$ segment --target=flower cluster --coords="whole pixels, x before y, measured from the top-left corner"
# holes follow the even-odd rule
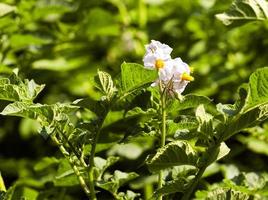
[[[143,59],[144,65],[145,68],[153,70],[158,70],[159,78],[151,85],[154,86],[158,85],[161,83],[166,87],[173,92],[180,94],[182,93],[189,82],[195,79],[190,75],[191,71],[191,68],[179,58],[172,59],[170,53],[171,55],[172,49],[168,45],[160,43],[159,41],[151,40],[151,43],[145,46],[146,50],[145,55]]]

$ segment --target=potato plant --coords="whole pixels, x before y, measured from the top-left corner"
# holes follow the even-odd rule
[[[44,102],[42,98],[46,95],[46,85],[51,83],[38,84],[39,80],[23,78],[28,68],[23,65],[1,71],[0,82],[1,120],[9,120],[21,118],[28,121],[44,140],[55,149],[54,154],[45,156],[31,164],[33,172],[24,171],[22,176],[11,185],[6,185],[5,174],[0,174],[0,200],[34,199],[41,200],[50,199],[114,199],[118,200],[151,199],[163,200],[218,199],[268,199],[268,176],[266,171],[250,171],[234,165],[224,164],[221,160],[240,150],[228,147],[228,141],[233,139],[245,144],[253,144],[252,150],[262,143],[263,147],[258,153],[266,152],[268,107],[268,67],[260,67],[250,74],[245,82],[236,88],[229,89],[235,91],[235,101],[228,103],[219,101],[207,95],[196,92],[187,93],[187,87],[197,84],[203,84],[198,75],[198,66],[193,68],[179,57],[172,58],[178,51],[173,52],[170,46],[152,39],[145,47],[143,57],[137,62],[122,62],[117,73],[108,73],[109,70],[98,69],[96,73],[89,77],[90,94],[77,99],[62,101],[51,99]],[[249,21],[265,21],[268,17],[268,3],[263,0],[236,0],[225,13],[215,15],[226,25],[238,26]],[[16,7],[0,2],[0,15],[2,19],[16,11]],[[110,1],[119,6],[124,26],[128,26],[130,22],[124,10],[124,5],[116,1]],[[8,49],[13,47],[3,43],[1,56],[4,67],[6,58],[12,57]],[[34,66],[49,67],[50,61],[41,59],[33,62]],[[214,175],[222,170],[225,174],[216,181],[207,181],[207,177]],[[139,26],[144,28],[146,20],[143,15],[139,22]],[[112,26],[112,30],[104,29],[111,35],[116,32]],[[143,1],[139,1],[140,10],[145,9]],[[20,162],[15,163],[14,168],[20,169]],[[30,38],[36,43],[46,41]],[[96,16],[104,11],[94,10]],[[23,62],[23,57],[15,61],[18,63]],[[100,30],[90,36],[101,34]],[[23,39],[16,39],[23,44]],[[66,12],[57,10],[56,13]],[[179,48],[174,44],[173,49]],[[246,131],[248,135],[241,134]]]

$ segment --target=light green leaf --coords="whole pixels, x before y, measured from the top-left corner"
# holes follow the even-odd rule
[[[261,138],[250,136],[244,137],[246,136],[238,135],[237,139],[249,149],[254,152],[258,153],[259,154],[263,154],[268,156],[268,144],[267,140]]]
[[[24,82],[19,79],[15,74],[12,75],[14,76],[9,79],[5,78],[0,78],[0,99],[4,100],[13,101],[25,101],[30,102],[28,101],[33,101],[37,96],[43,89],[45,85],[39,85],[34,82],[34,80],[25,80]],[[10,81],[12,78],[17,79],[15,82],[17,83],[13,83]]]
[[[258,21],[267,20],[268,18],[268,2],[265,0],[235,0],[232,4],[230,8],[226,12],[219,14],[215,16],[226,25],[229,25],[235,22],[241,22]]]
[[[6,189],[3,178],[2,179],[1,171],[0,174],[0,191],[6,191]]]
[[[213,135],[213,116],[206,112],[204,106],[205,105],[200,105],[196,110],[196,117],[199,123],[198,131],[204,135],[204,136],[208,136],[208,137]]]
[[[4,3],[0,3],[0,17],[2,17],[6,15],[11,12],[13,12],[16,8],[17,7],[11,6],[9,5]]]
[[[133,191],[127,190],[126,193],[122,192],[119,193],[117,198],[119,199],[117,200],[133,200],[140,196],[140,194],[138,193],[134,193]]]
[[[27,47],[32,45],[37,46],[39,46],[47,44],[51,42],[51,40],[49,40],[46,38],[41,38],[37,36],[28,34],[23,35],[21,34],[13,34],[10,39],[10,45],[15,49],[19,49]]]
[[[1,100],[14,101],[19,101],[20,99],[20,98],[17,92],[12,85],[7,84],[5,85],[0,85],[0,98]]]
[[[110,75],[110,74],[103,71],[98,71],[98,75],[99,76],[95,77],[95,81],[98,88],[108,99],[109,100],[110,100],[116,90],[116,87],[115,89],[113,81]]]
[[[117,157],[111,156],[107,158],[107,160],[104,159],[100,157],[94,157],[94,160],[95,170],[97,173],[97,178],[101,178],[101,177],[107,168],[111,166],[119,160],[119,157]]]
[[[268,104],[268,67],[267,67],[256,70],[252,75],[251,74],[249,81],[248,96],[247,96],[245,104],[242,110],[242,112],[246,112],[262,105]]]
[[[54,116],[53,107],[48,105],[36,104],[30,104],[22,102],[14,102],[16,103],[12,103],[5,107],[5,108],[0,114],[4,115],[15,116],[23,117],[27,118],[36,119],[43,121],[52,121]]]
[[[154,172],[175,166],[184,165],[195,165],[197,160],[197,154],[190,144],[185,141],[174,141],[159,149],[156,154],[152,157],[148,158],[146,162],[150,170],[150,171]]]
[[[202,199],[211,200],[225,200],[229,199],[236,200],[249,200],[250,198],[250,196],[248,194],[238,191],[232,189],[224,188],[217,188],[211,191],[198,191],[196,194],[197,198],[194,199],[199,200],[204,200]]]
[[[118,181],[120,187],[129,181],[133,179],[138,177],[138,174],[137,174],[133,172],[128,173],[117,170],[114,173],[114,180]]]
[[[133,172],[127,173],[117,170],[116,170],[112,176],[107,179],[101,180],[102,181],[97,181],[97,186],[102,188],[116,195],[117,192],[119,188],[120,187],[129,181],[138,177],[138,174],[137,174]]]
[[[230,150],[227,145],[223,142],[222,142],[219,148],[219,152],[217,158],[217,160],[219,160],[227,155],[230,151]]]
[[[57,56],[59,57],[52,59],[42,59],[35,61],[32,63],[32,67],[35,69],[42,70],[59,71],[61,72],[66,71],[70,71],[78,68],[82,66],[86,63],[88,58],[86,57],[80,56],[73,58],[69,58],[61,57]]]
[[[121,66],[121,85],[122,89],[121,93],[125,96],[140,88],[141,88],[156,80],[158,75],[156,70],[150,70],[146,69],[141,65],[133,63],[126,63],[124,62]]]

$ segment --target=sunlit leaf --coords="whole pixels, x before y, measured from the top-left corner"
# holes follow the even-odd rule
[[[146,69],[141,65],[133,63],[123,63],[121,66],[121,90],[122,95],[126,96],[127,95],[138,89],[143,87],[151,83],[157,79],[157,71],[155,70],[150,70]]]
[[[99,76],[95,77],[95,81],[98,88],[101,92],[105,94],[108,99],[108,100],[113,96],[116,89],[114,85],[113,81],[110,75],[106,72],[102,71],[98,71],[98,75]]]
[[[267,67],[256,70],[250,77],[249,82],[249,86],[248,95],[246,99],[245,105],[243,108],[243,112],[246,112],[259,106],[263,105],[268,104],[268,67]]]
[[[217,18],[222,21],[225,25],[229,25],[233,23],[234,22],[239,22],[258,21],[267,20],[268,18],[268,2],[265,0],[235,0],[232,4],[230,8],[226,12],[219,14],[216,15]]]
[[[16,8],[17,7],[11,6],[9,5],[4,3],[0,3],[0,17],[2,17],[8,14],[9,13],[13,12]]]
[[[227,145],[223,142],[222,142],[219,148],[219,152],[217,158],[217,160],[219,160],[227,155],[229,155],[227,154],[231,151],[230,150]]]
[[[21,102],[17,102],[10,104],[0,113],[3,115],[17,116],[34,119],[39,119],[47,121],[51,121],[53,118],[54,113],[52,107],[48,105],[36,104],[29,104]]]

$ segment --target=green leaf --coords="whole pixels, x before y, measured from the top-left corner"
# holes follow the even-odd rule
[[[7,85],[1,85],[0,88],[0,99],[3,100],[12,101],[16,101],[20,100],[20,98],[17,92],[12,85],[11,85],[5,84]]]
[[[33,80],[25,80],[24,82],[19,79],[14,73],[12,78],[11,76],[10,79],[4,78],[0,78],[0,99],[4,100],[13,101],[25,101],[30,102],[28,101],[33,101],[37,96],[43,89],[45,85],[40,85],[36,84]],[[12,82],[12,79],[18,79],[16,80]]]
[[[150,170],[150,171],[154,172],[175,166],[184,165],[195,165],[198,157],[197,154],[190,144],[185,141],[174,141],[159,149],[156,154],[152,157],[148,158],[146,162]]]
[[[39,162],[35,164],[34,169],[34,170],[39,171],[41,171],[51,166],[53,166],[59,163],[59,160],[54,157],[45,157],[43,158],[39,161]]]
[[[126,193],[122,192],[120,192],[117,196],[118,200],[133,200],[140,196],[140,194],[138,193],[134,193],[133,191],[127,190]]]
[[[50,40],[43,38],[38,37],[38,36],[27,34],[21,35],[23,34],[13,34],[10,39],[10,45],[11,45],[13,49],[19,49],[31,46],[39,46],[44,45],[50,43]]]
[[[116,87],[115,89],[113,81],[112,79],[110,75],[110,74],[107,73],[102,71],[98,71],[98,75],[95,79],[96,84],[99,90],[110,100],[116,90]]]
[[[262,105],[268,104],[268,67],[267,67],[256,70],[252,75],[251,75],[249,80],[248,95],[244,106],[242,110],[242,112],[246,112]]]
[[[204,105],[200,105],[196,110],[196,117],[199,123],[198,132],[202,133],[204,135],[202,136],[207,136],[207,139],[209,136],[213,136],[213,116],[209,114],[205,111]]]
[[[49,105],[35,104],[30,104],[22,102],[14,102],[16,103],[12,103],[5,107],[3,111],[0,114],[4,115],[15,116],[23,117],[27,118],[36,119],[43,121],[52,121],[54,116],[53,107]]]
[[[217,158],[217,160],[219,160],[227,155],[230,151],[230,150],[227,145],[223,142],[222,142],[219,148],[219,152]]]
[[[127,112],[125,116],[127,118],[135,117],[140,116],[145,116],[145,115],[149,116],[153,116],[157,114],[157,111],[155,109],[151,108],[150,108],[146,110],[141,109],[143,108],[138,107],[134,107],[134,108],[128,111]]]
[[[220,133],[224,134],[224,138],[226,139],[230,137],[236,133],[246,128],[252,127],[256,125],[262,121],[268,118],[268,105],[264,105],[256,108],[245,113],[237,115],[232,119],[226,123],[224,128],[225,129],[221,128]]]
[[[189,182],[187,179],[183,178],[178,178],[178,179],[170,181],[168,181],[159,189],[157,189],[153,196],[154,196],[154,199],[156,199],[161,195],[166,195],[178,192],[182,192],[186,189]]]
[[[191,108],[195,108],[199,106],[200,104],[207,105],[211,103],[213,101],[207,97],[191,94],[189,94],[184,96],[179,100],[177,99],[174,101],[173,102],[169,108],[170,111],[174,112],[178,112],[178,111],[187,109]]]
[[[230,8],[226,12],[219,14],[215,15],[223,24],[228,25],[229,25],[235,22],[240,22],[258,21],[267,20],[268,18],[268,2],[265,0],[235,0],[232,4]]]
[[[267,156],[268,156],[268,144],[267,139],[260,138],[251,136],[247,136],[247,137],[240,135],[237,136],[238,141],[239,141],[243,144],[250,150],[259,154],[263,154]]]
[[[120,34],[120,27],[116,22],[115,16],[110,12],[106,9],[96,8],[92,8],[94,9],[90,9],[90,11],[88,14],[85,23],[86,21],[87,34],[92,37],[97,36],[101,36],[99,35],[106,36],[116,36]]]
[[[202,199],[211,200],[225,200],[229,199],[236,200],[247,200],[251,199],[249,195],[242,192],[231,189],[223,188],[217,188],[211,191],[198,191],[196,194],[197,197],[196,200],[204,200]]]
[[[2,179],[1,171],[0,174],[0,191],[6,191],[6,189],[3,178]]]
[[[111,166],[119,160],[119,157],[117,157],[111,156],[107,158],[107,160],[104,159],[100,157],[94,157],[94,160],[95,170],[97,173],[97,178],[101,178],[101,177],[107,168]]]
[[[60,162],[59,167],[57,171],[57,173],[53,182],[55,185],[56,186],[60,186],[64,187],[69,186],[79,185],[79,183],[78,179],[73,170],[70,164],[66,159],[62,159]]]
[[[35,69],[42,70],[59,71],[57,72],[70,71],[76,69],[80,67],[86,62],[86,58],[82,57],[77,57],[68,59],[64,57],[56,57],[58,58],[50,59],[42,59],[35,61],[32,63],[32,67]]]
[[[158,76],[156,70],[150,70],[146,69],[141,65],[133,63],[126,63],[124,62],[121,66],[121,91],[122,95],[126,96],[126,95],[130,94],[136,90],[146,86],[150,83],[156,80]]]
[[[188,117],[190,118],[185,118],[179,121],[180,122],[175,122],[172,120],[167,120],[167,134],[170,135],[175,135],[173,136],[177,139],[188,139],[192,138],[196,136],[196,131],[192,132],[191,131],[196,129],[198,128],[198,124],[196,119],[192,118]]]
[[[117,170],[116,170],[112,176],[107,179],[101,180],[102,181],[97,181],[97,186],[102,188],[114,194],[115,195],[120,187],[129,181],[138,177],[138,174],[137,174],[133,172],[127,173]]]
[[[119,187],[120,187],[129,181],[138,177],[139,175],[133,172],[128,173],[119,171],[120,170],[116,170],[114,173],[114,180],[118,181],[119,185]]]
[[[16,8],[17,7],[11,6],[9,5],[4,3],[0,3],[0,18],[8,14],[9,13],[13,12]]]

